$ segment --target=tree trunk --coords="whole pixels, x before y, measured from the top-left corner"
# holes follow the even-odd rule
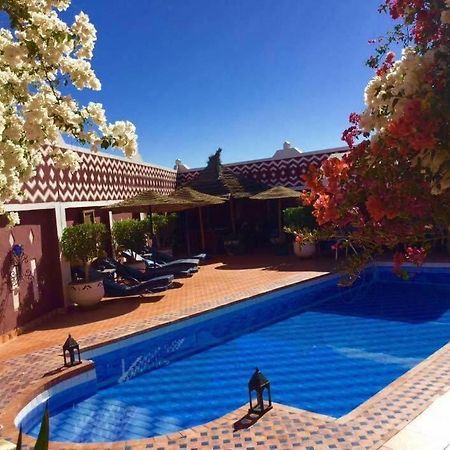
[[[84,268],[85,282],[89,282],[90,281],[89,270],[89,263],[87,262],[84,263]]]

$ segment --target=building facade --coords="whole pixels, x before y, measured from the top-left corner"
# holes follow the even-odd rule
[[[308,167],[312,164],[319,165],[332,154],[345,152],[349,149],[345,147],[333,148],[303,153],[289,143],[285,142],[282,149],[276,151],[272,157],[268,158],[224,164],[233,172],[238,175],[242,175],[256,180],[271,187],[274,186],[285,186],[297,190],[302,190],[304,187],[302,180],[302,176],[306,174]],[[177,180],[178,185],[182,185],[194,179],[200,172],[203,168],[196,168],[190,169],[183,165],[181,161],[177,160],[178,175]]]
[[[95,154],[83,149],[63,144],[62,148],[69,148],[78,152],[80,157],[80,169],[74,173],[56,168],[51,159],[47,156],[49,148],[44,148],[44,162],[37,170],[36,176],[24,185],[23,196],[7,205],[7,210],[19,212],[21,223],[12,229],[7,228],[5,221],[0,223],[0,340],[7,339],[17,331],[54,311],[68,306],[65,286],[70,280],[70,266],[60,257],[59,242],[64,228],[78,223],[97,221],[111,227],[114,220],[131,217],[131,213],[114,214],[104,209],[99,208],[130,197],[145,190],[151,189],[162,194],[170,194],[176,187],[194,178],[201,169],[189,169],[178,162],[176,170],[105,154]],[[235,163],[227,165],[233,172],[253,178],[271,186],[282,185],[300,190],[302,186],[301,177],[312,163],[319,164],[331,154],[346,150],[342,148],[303,153],[286,144],[270,158]],[[24,253],[19,260],[13,256],[12,249],[15,244],[23,245]]]
[[[0,225],[0,336],[6,339],[16,330],[53,311],[68,305],[65,287],[70,280],[70,266],[60,257],[59,244],[63,229],[74,224],[93,221],[101,222],[110,227],[114,220],[131,216],[131,214],[114,214],[99,208],[134,195],[144,190],[151,189],[163,194],[170,194],[176,187],[176,171],[154,165],[130,161],[124,158],[103,154],[95,154],[76,147],[69,148],[78,152],[80,159],[80,169],[74,173],[56,168],[51,159],[47,156],[49,148],[44,148],[44,163],[38,167],[35,177],[24,185],[23,195],[6,206],[7,211],[18,211],[21,223],[10,230],[3,221]],[[11,249],[16,243],[23,246],[24,254],[20,261],[13,257]]]

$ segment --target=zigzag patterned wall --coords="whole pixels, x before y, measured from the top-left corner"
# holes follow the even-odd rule
[[[51,160],[47,155],[50,147],[45,147],[44,152],[44,164],[38,167],[36,176],[24,185],[24,197],[11,203],[68,202],[112,200],[121,200],[132,196],[146,189],[152,189],[161,194],[169,194],[175,189],[176,181],[176,173],[170,170],[97,154],[83,152],[79,152],[80,160],[80,169],[74,173],[56,168]]]
[[[125,160],[87,152],[79,152],[80,160],[80,169],[74,173],[56,168],[48,156],[49,146],[43,149],[45,163],[38,167],[36,176],[24,185],[23,197],[10,203],[71,202],[113,200],[121,200],[132,196],[144,190],[151,189],[162,194],[169,194],[175,189],[176,185],[183,185],[197,176],[201,169],[194,169],[177,175],[174,171],[145,164],[140,164]],[[270,186],[281,185],[299,190],[303,188],[301,176],[305,174],[310,164],[319,164],[328,157],[329,153],[305,154],[296,157],[276,160],[269,159],[243,163],[238,163],[227,165],[234,173],[258,180]]]
[[[259,181],[270,186],[280,185],[292,188],[300,191],[304,186],[301,180],[302,175],[306,173],[310,164],[315,164],[319,165],[323,161],[332,153],[337,152],[334,150],[329,153],[311,154],[313,155],[304,154],[296,157],[276,160],[259,160],[247,163],[238,163],[226,165],[236,174],[240,174]],[[181,185],[185,184],[193,179],[200,173],[200,169],[195,169],[178,174],[177,184]]]

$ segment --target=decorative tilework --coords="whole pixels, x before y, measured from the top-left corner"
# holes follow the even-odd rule
[[[200,170],[191,170],[177,175],[175,171],[147,164],[136,163],[125,159],[116,158],[84,151],[79,151],[80,163],[80,169],[74,173],[56,168],[52,161],[48,156],[51,146],[44,146],[43,150],[44,158],[44,163],[37,168],[35,177],[24,184],[24,198],[17,199],[10,203],[69,202],[119,200],[131,197],[145,190],[150,189],[162,194],[170,194],[178,184],[182,185],[196,177]],[[316,154],[303,154],[297,157],[275,160],[270,159],[243,163],[236,163],[227,165],[234,173],[258,180],[270,186],[281,185],[299,190],[303,188],[301,178],[306,172],[310,164],[319,164],[328,157],[330,153],[320,153]]]
[[[37,168],[36,175],[24,185],[24,197],[12,203],[66,202],[113,200],[120,200],[131,197],[144,190],[152,189],[161,194],[169,194],[175,189],[176,175],[175,171],[146,164],[142,164],[122,159],[111,157],[105,155],[79,151],[80,163],[80,169],[74,173],[56,168],[48,156],[51,146],[45,146],[43,150],[44,156],[44,163]]]
[[[276,160],[272,159],[264,160],[257,160],[246,163],[234,163],[225,165],[234,173],[238,175],[243,175],[249,178],[252,178],[270,186],[277,186],[279,185],[289,187],[298,190],[304,188],[301,178],[307,171],[308,167],[312,164],[320,164],[329,157],[330,153],[310,154],[306,153],[296,157]],[[200,169],[194,169],[177,174],[177,183],[181,185],[185,184],[194,179],[200,173]]]

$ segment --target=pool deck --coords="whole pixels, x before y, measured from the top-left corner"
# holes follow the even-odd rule
[[[450,390],[447,393],[435,400],[429,407],[386,443],[382,448],[384,450],[418,450],[422,449],[433,450],[450,449],[450,434],[449,425],[450,411]]]
[[[90,367],[88,362],[70,369],[62,368],[61,346],[70,331],[83,348],[99,345],[213,309],[275,289],[326,274],[333,269],[334,262],[326,259],[301,261],[295,258],[269,255],[244,256],[208,262],[193,278],[179,280],[179,287],[161,294],[103,301],[97,309],[90,311],[71,310],[65,313],[52,316],[33,329],[0,346],[0,449],[3,450],[1,438],[14,443],[17,435],[13,420],[18,411],[39,392],[56,381],[73,375]],[[445,395],[450,388],[450,345],[448,344],[347,415],[338,420],[278,404],[251,427],[235,430],[232,426],[248,412],[246,405],[230,414],[206,424],[172,434],[138,441],[104,444],[51,444],[49,449],[109,449],[114,450],[161,449],[221,449],[302,449],[313,450],[336,449],[358,449],[409,450],[422,448],[426,450],[445,449],[450,443],[448,420],[450,413],[450,394]],[[33,440],[24,435],[24,448],[32,448]],[[412,446],[418,435],[425,446]],[[437,441],[432,426],[442,430]]]

